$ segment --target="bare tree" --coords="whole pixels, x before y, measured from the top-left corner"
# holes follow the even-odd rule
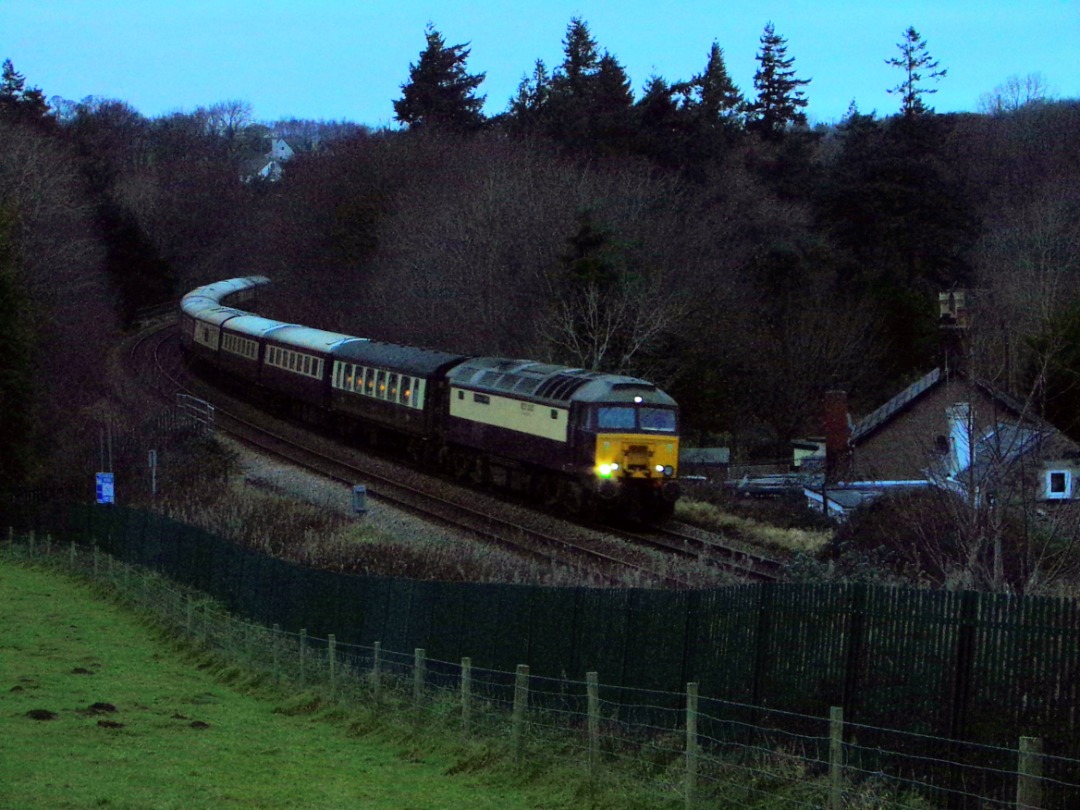
[[[589,283],[571,291],[551,289],[554,302],[551,318],[545,319],[543,331],[555,355],[565,361],[590,370],[604,370],[619,373],[628,373],[642,354],[666,332],[672,331],[688,310],[687,302],[660,273],[646,273],[621,279],[612,284]]]
[[[1017,74],[1008,77],[1003,84],[997,86],[991,91],[980,95],[978,108],[980,112],[990,115],[999,115],[1015,111],[1031,104],[1040,103],[1050,99],[1048,85],[1040,73],[1034,72],[1022,77]]]

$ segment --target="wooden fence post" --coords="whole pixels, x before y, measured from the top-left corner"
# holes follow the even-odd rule
[[[519,664],[516,669],[516,673],[512,719],[512,733],[515,762],[520,763],[523,751],[523,730],[524,716],[528,705],[529,693],[529,665]]]
[[[276,683],[280,683],[279,652],[280,627],[279,623],[274,623],[272,627],[272,664],[273,678]]]
[[[299,653],[300,675],[300,682],[301,688],[304,688],[306,683],[306,644],[307,632],[305,628],[302,628],[299,633]]]
[[[698,706],[699,684],[691,681],[687,684],[686,705],[686,751],[687,759],[685,804],[688,809],[693,806],[695,798],[699,755],[698,736]]]
[[[588,767],[590,779],[595,777],[599,761],[599,721],[600,717],[598,687],[598,673],[594,671],[586,673],[588,725],[589,750],[588,761]]]
[[[1017,788],[1016,803],[1017,810],[1042,810],[1042,764],[1042,739],[1037,737],[1021,737],[1019,747]]]
[[[426,653],[424,649],[417,647],[414,651],[414,668],[413,695],[414,707],[419,709],[422,700],[424,684],[426,677]]]
[[[471,698],[472,664],[471,657],[463,657],[461,663],[461,681],[460,685],[462,720],[462,732],[464,736],[468,736],[471,719]]]
[[[336,689],[336,638],[335,634],[329,634],[328,639],[328,660],[331,698],[335,700],[337,696]]]
[[[381,686],[380,680],[381,678],[381,642],[375,641],[373,647],[373,654],[372,677],[374,698],[377,702],[380,698]]]
[[[842,806],[843,786],[842,780],[843,776],[843,707],[830,707],[830,797],[829,806],[830,810],[840,810]]]

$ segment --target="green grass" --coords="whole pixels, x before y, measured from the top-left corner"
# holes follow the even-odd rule
[[[396,741],[352,730],[339,711],[323,713],[283,711],[284,695],[274,701],[238,684],[229,685],[208,666],[159,637],[133,614],[96,596],[88,586],[65,577],[0,561],[0,800],[2,810],[78,808],[395,808],[555,808],[576,806],[573,797],[551,785],[518,786],[503,772],[466,769],[453,751],[426,750],[409,734]],[[32,719],[47,711],[54,719]]]
[[[683,808],[685,767],[680,732],[632,741],[633,733],[606,735],[599,770],[590,780],[580,733],[567,731],[564,715],[537,713],[528,724],[526,752],[520,763],[513,757],[507,711],[477,702],[468,739],[462,739],[457,691],[432,692],[419,710],[411,697],[411,678],[384,679],[380,697],[365,678],[345,678],[330,700],[327,680],[309,664],[306,690],[279,685],[298,682],[286,661],[280,671],[274,645],[200,596],[196,604],[154,573],[124,568],[107,557],[53,553],[33,544],[0,546],[0,768],[0,810],[83,808],[421,808],[653,810]],[[828,791],[827,774],[809,771],[798,752],[747,749],[702,759],[696,806],[764,810],[821,805]],[[845,789],[845,809],[894,807],[891,787],[871,779]],[[898,806],[923,809],[924,802],[906,795]],[[68,574],[80,569],[94,578],[89,581]]]

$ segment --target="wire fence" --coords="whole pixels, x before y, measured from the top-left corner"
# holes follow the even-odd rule
[[[579,763],[588,784],[603,782],[610,774],[630,775],[669,797],[678,795],[688,808],[754,807],[767,800],[770,807],[821,808],[1068,808],[1080,805],[1080,760],[1044,754],[1040,738],[1020,738],[1014,747],[990,746],[844,721],[842,706],[823,717],[701,697],[694,682],[678,693],[605,685],[601,673],[589,673],[585,680],[534,676],[524,664],[512,672],[474,667],[470,658],[448,661],[428,658],[423,648],[404,653],[374,645],[357,645],[239,620],[199,591],[185,590],[150,570],[122,563],[96,549],[9,534],[2,551],[7,558],[53,566],[98,584],[175,633],[227,663],[294,691],[307,691],[345,706],[369,708],[389,723],[409,722],[500,744],[522,768],[536,768],[555,758]]]

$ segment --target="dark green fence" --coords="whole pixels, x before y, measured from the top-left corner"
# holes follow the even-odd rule
[[[681,693],[688,681],[699,682],[702,697],[745,704],[748,723],[762,710],[828,717],[829,706],[844,706],[846,720],[866,726],[907,731],[937,739],[970,740],[1014,750],[1020,736],[1043,737],[1048,754],[1080,759],[1080,613],[1072,600],[845,585],[759,585],[687,592],[622,589],[586,589],[428,582],[346,575],[304,568],[243,549],[207,533],[152,514],[118,508],[86,505],[16,510],[5,524],[100,548],[122,560],[154,568],[177,581],[211,594],[229,609],[260,623],[366,645],[379,641],[388,652],[424,648],[429,658],[452,662],[469,655],[477,667],[509,671],[524,663],[538,677],[582,679],[587,671],[598,671],[605,683],[630,689]],[[863,749],[874,749],[872,727],[858,741]],[[941,754],[929,747],[913,756]]]

